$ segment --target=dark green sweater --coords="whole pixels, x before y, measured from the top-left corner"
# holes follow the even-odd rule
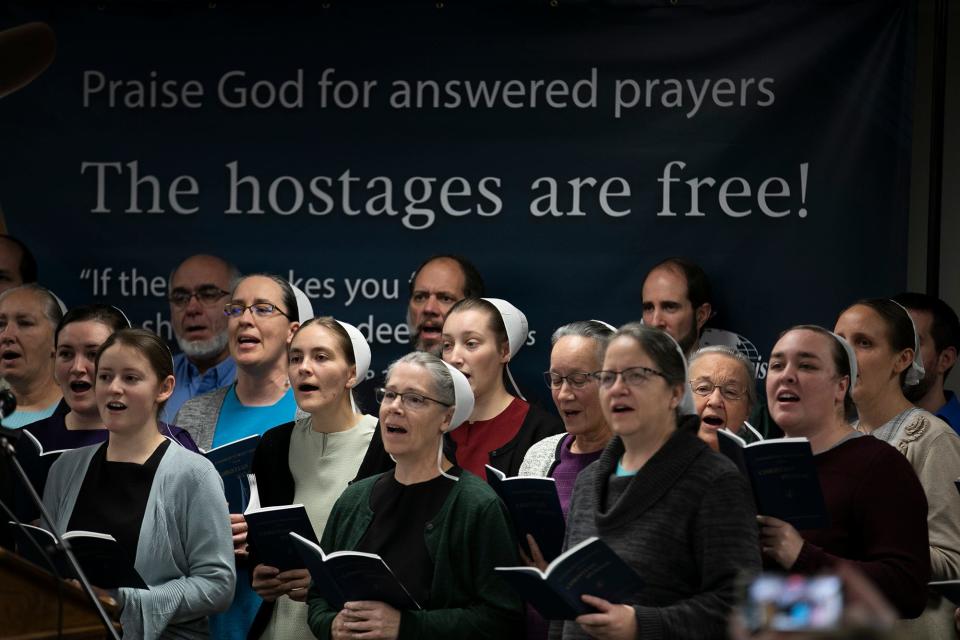
[[[518,566],[517,545],[512,535],[505,507],[486,483],[465,470],[437,515],[425,528],[424,541],[434,563],[430,597],[421,611],[402,611],[399,639],[465,640],[470,638],[507,640],[520,637],[523,629],[522,601],[493,573],[494,566]],[[378,475],[351,485],[336,502],[322,536],[321,547],[327,552],[355,549],[374,517],[368,502]],[[337,612],[312,589],[308,598],[309,607],[308,622],[315,635],[322,640],[331,639],[331,626]]]

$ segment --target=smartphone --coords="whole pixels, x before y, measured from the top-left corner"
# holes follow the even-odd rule
[[[840,624],[843,611],[843,593],[841,581],[837,575],[824,575],[810,576],[763,573],[750,584],[744,608],[744,616],[748,627],[753,633],[761,630],[796,631],[827,630],[837,628]]]

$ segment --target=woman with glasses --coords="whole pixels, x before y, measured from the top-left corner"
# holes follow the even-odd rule
[[[509,375],[508,364],[527,339],[527,321],[523,313],[507,301],[493,298],[466,298],[456,303],[447,314],[442,331],[442,358],[467,376],[476,399],[475,407],[466,424],[451,435],[458,465],[485,479],[485,465],[489,464],[510,476],[515,476],[529,447],[546,437],[563,431],[563,423],[555,416],[509,392],[504,381]]]
[[[566,432],[548,437],[536,443],[527,451],[519,470],[519,476],[554,477],[563,515],[567,517],[570,501],[577,475],[598,457],[613,435],[601,409],[597,382],[593,373],[602,367],[603,354],[613,330],[607,324],[594,320],[574,322],[560,327],[553,333],[549,370],[544,373],[544,379],[551,392],[552,398],[564,424]],[[526,620],[528,640],[547,637],[547,624],[534,608],[528,606]],[[527,540],[532,556],[523,561],[542,570],[548,565],[534,539],[529,536]]]
[[[719,450],[717,431],[724,428],[749,443],[763,439],[746,421],[757,401],[752,362],[736,350],[726,346],[712,346],[699,349],[689,360],[690,387],[694,397],[695,410],[700,419],[698,436],[715,451]]]
[[[544,379],[551,392],[552,398],[564,424],[565,432],[545,438],[532,446],[527,452],[520,467],[519,475],[555,478],[563,512],[566,518],[575,480],[580,471],[597,458],[612,436],[600,405],[598,387],[593,373],[602,367],[603,354],[613,330],[598,320],[572,322],[557,329],[553,334],[549,370],[544,373]]]
[[[857,429],[896,448],[912,466],[923,487],[928,503],[929,552],[933,581],[960,579],[960,504],[953,481],[960,475],[960,440],[950,426],[928,412],[913,405],[904,395],[904,388],[920,383],[924,375],[919,348],[919,339],[909,313],[897,303],[887,299],[861,300],[846,309],[837,320],[835,331],[848,340],[855,350],[860,373],[851,393],[858,413]],[[910,630],[919,636],[938,637],[951,628],[952,605],[930,591],[926,612]]]
[[[789,437],[806,437],[810,442],[829,520],[827,528],[798,530],[784,521],[764,515],[759,516],[762,553],[781,569],[802,574],[821,574],[841,562],[851,563],[868,577],[904,619],[915,617],[923,611],[930,572],[926,522],[927,504],[920,482],[903,456],[875,438],[864,437],[851,426],[848,418],[853,410],[849,383],[857,378],[857,361],[848,342],[818,326],[801,324],[782,333],[770,356],[766,381],[767,401],[771,416]]]
[[[428,640],[512,638],[521,637],[521,602],[495,577],[494,566],[512,566],[518,560],[504,505],[482,480],[443,459],[441,452],[443,434],[457,428],[470,414],[473,399],[468,382],[459,372],[428,353],[413,352],[393,363],[388,370],[384,389],[377,390],[384,447],[397,460],[395,469],[350,485],[335,504],[319,545],[326,551],[353,550],[379,554],[421,609],[400,611],[386,603],[374,601],[347,602],[338,611],[314,590],[309,595],[309,625],[315,635],[320,639],[374,638],[389,640],[402,637]]]
[[[377,425],[377,418],[356,411],[351,391],[365,376],[371,361],[370,347],[360,332],[353,326],[327,316],[304,322],[296,331],[288,349],[288,374],[298,406],[309,414],[307,418],[272,428],[265,433],[255,453],[251,471],[256,475],[261,507],[295,504],[304,504],[315,532],[323,533],[333,504],[357,473]],[[257,562],[257,548],[251,548],[251,562],[254,566],[252,587],[264,601],[249,633],[249,638],[292,639],[310,637],[305,600],[311,577],[304,568],[281,573],[275,568]]]
[[[288,377],[287,364],[287,344],[298,326],[296,297],[290,285],[281,277],[267,274],[245,276],[238,283],[225,307],[228,323],[228,346],[237,368],[235,383],[189,400],[178,412],[175,423],[189,432],[199,447],[204,450],[230,443],[251,435],[260,435],[271,428],[308,415],[298,411]],[[250,587],[246,526],[242,514],[231,514],[238,577],[236,594],[229,612],[211,619],[212,635],[222,640],[244,640],[262,601]]]
[[[583,638],[628,639],[648,637],[726,638],[726,619],[738,596],[736,586],[740,573],[752,574],[761,568],[753,503],[746,481],[731,462],[711,449],[695,436],[696,417],[685,416],[679,425],[678,411],[687,381],[685,358],[677,343],[665,332],[633,322],[618,329],[606,349],[602,370],[597,372],[601,407],[614,435],[598,460],[580,473],[575,486],[568,517],[565,549],[597,535],[644,578],[645,588],[629,602],[611,602],[585,594],[582,600],[598,611],[558,624],[563,639]]]

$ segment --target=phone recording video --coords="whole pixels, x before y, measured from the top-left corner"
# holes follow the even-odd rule
[[[843,611],[843,593],[840,578],[834,575],[808,576],[772,574],[766,573],[756,578],[749,587],[744,610],[744,615],[748,628],[753,632],[767,629],[781,631],[832,630],[839,625]]]

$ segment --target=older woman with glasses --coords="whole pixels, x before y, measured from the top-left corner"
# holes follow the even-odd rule
[[[746,420],[757,401],[752,362],[735,350],[725,346],[712,346],[700,349],[689,359],[690,387],[693,393],[696,412],[700,419],[698,436],[713,449],[718,451],[717,430],[724,429],[737,435],[748,443],[762,439]]]
[[[287,345],[298,326],[296,297],[289,283],[277,276],[266,274],[244,276],[238,283],[225,307],[228,323],[228,347],[237,367],[236,383],[189,400],[178,412],[175,423],[189,432],[199,447],[204,450],[232,442],[251,435],[260,435],[271,428],[308,415],[298,410],[287,374]],[[247,545],[247,528],[242,514],[230,514],[238,566],[238,584],[233,604],[228,612],[211,619],[212,635],[220,639],[245,639],[261,601],[250,586]]]
[[[549,370],[544,373],[544,378],[565,427],[565,432],[542,439],[527,451],[520,468],[519,475],[554,477],[565,517],[568,512],[574,483],[579,472],[598,457],[612,436],[600,406],[597,383],[593,373],[601,368],[604,351],[613,330],[599,321],[591,320],[570,323],[559,328],[553,334]]]
[[[553,334],[549,370],[544,373],[544,379],[551,392],[552,398],[564,424],[565,432],[542,439],[528,450],[520,467],[519,476],[554,477],[564,519],[568,515],[570,501],[577,476],[588,465],[598,459],[612,434],[601,409],[597,382],[593,373],[602,367],[604,350],[614,330],[604,323],[594,320],[574,322],[560,327]],[[547,624],[534,608],[527,608],[527,639],[547,638]],[[528,536],[527,540],[532,556],[525,559],[529,565],[544,569],[548,564],[535,540]]]
[[[646,585],[633,601],[614,603],[586,594],[582,600],[598,610],[552,628],[550,637],[624,639],[641,637],[722,638],[726,636],[726,618],[736,599],[739,574],[756,572],[761,568],[753,503],[746,481],[730,461],[716,453],[694,435],[696,417],[677,418],[687,379],[684,355],[675,341],[665,332],[633,322],[618,329],[606,349],[602,370],[597,372],[601,408],[614,436],[595,463],[586,468],[578,477],[571,502],[564,547],[569,548],[594,535],[602,539],[645,579]]]
[[[379,601],[351,601],[337,609],[313,589],[309,597],[309,624],[314,634],[320,639],[375,638],[469,639],[518,638],[522,615],[520,603],[495,577],[494,567],[516,564],[516,548],[503,504],[483,481],[442,458],[442,436],[464,422],[473,409],[473,396],[465,376],[429,353],[414,352],[393,363],[388,370],[385,388],[377,390],[384,447],[397,460],[395,469],[350,485],[334,505],[319,545],[326,551],[355,550],[379,554],[421,608],[417,610],[400,610]]]

